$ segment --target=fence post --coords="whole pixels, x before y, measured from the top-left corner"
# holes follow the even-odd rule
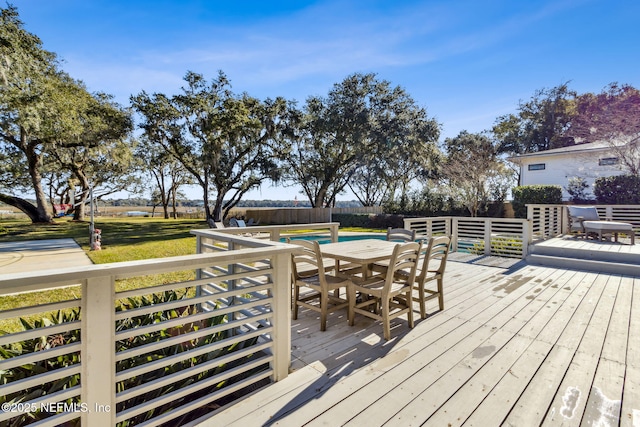
[[[491,255],[491,219],[484,219],[484,254],[487,255]]]
[[[451,222],[451,227],[452,229],[450,235],[451,235],[451,239],[453,243],[452,246],[452,251],[457,253],[458,249],[458,219],[456,218],[450,218],[450,221],[447,223]]]
[[[522,229],[523,234],[522,241],[522,259],[525,259],[528,254],[529,246],[532,242],[533,228],[533,224],[531,219],[527,219],[522,222],[523,231]]]
[[[335,224],[331,224],[330,227],[331,241],[333,242],[337,242],[338,240],[338,225]]]
[[[274,257],[273,292],[274,299],[273,306],[274,317],[273,318],[274,359],[273,365],[274,377],[274,381],[278,381],[287,377],[291,358],[291,274],[290,270],[291,258],[291,253],[280,253]]]
[[[115,424],[116,401],[115,388],[115,312],[114,308],[115,286],[113,277],[109,276],[87,279],[82,286],[82,296],[81,365],[82,403],[88,405],[88,411],[83,412],[81,418],[83,426],[95,425],[106,426]]]

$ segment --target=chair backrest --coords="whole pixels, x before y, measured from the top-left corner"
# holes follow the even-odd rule
[[[236,220],[237,224],[238,227],[247,227],[247,226],[244,220],[240,219]]]
[[[393,228],[389,227],[387,231],[386,240],[390,241],[401,242],[411,242],[415,241],[416,235],[416,230],[409,230],[401,228]]]
[[[389,267],[387,270],[385,288],[390,288],[391,283],[400,281],[409,284],[414,284],[418,261],[421,247],[421,243],[415,242],[409,242],[404,244],[399,244],[395,247],[390,260]],[[404,274],[396,274],[400,271],[404,271]]]
[[[568,206],[569,214],[572,220],[577,220],[575,219],[581,218],[586,221],[600,220],[598,212],[595,206]]]
[[[293,241],[287,237],[287,243],[293,244],[303,247],[303,253],[292,253],[292,272],[294,279],[304,278],[313,276],[318,274],[322,280],[325,276],[317,272],[324,272],[324,266],[318,241],[310,241],[299,239]],[[310,270],[309,267],[313,267]],[[300,268],[304,266],[305,268]]]
[[[451,239],[447,236],[438,236],[436,237],[431,237],[424,253],[424,257],[419,279],[423,280],[429,272],[436,273],[439,275],[444,274],[446,263],[450,249],[450,245]]]

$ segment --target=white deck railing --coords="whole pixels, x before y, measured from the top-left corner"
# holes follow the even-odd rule
[[[73,286],[77,298],[1,311],[0,323],[30,316],[44,317],[45,313],[67,313],[58,320],[33,329],[1,335],[0,395],[13,404],[0,410],[0,424],[13,422],[24,413],[42,413],[46,417],[33,425],[51,426],[78,419],[86,426],[108,426],[143,416],[145,426],[177,421],[184,414],[198,410],[234,392],[264,381],[277,381],[287,376],[290,362],[290,259],[294,246],[209,230],[198,232],[198,254],[194,255],[62,269],[0,276],[0,296],[16,293],[28,293]],[[154,274],[184,272],[190,278],[164,283],[154,275],[143,287],[130,281]],[[135,303],[144,298],[175,290],[185,290],[182,299],[157,300],[152,306]],[[179,407],[168,412],[166,405],[171,402]],[[120,289],[125,278],[129,280],[127,290]],[[9,372],[18,372],[18,377],[8,377]],[[120,302],[120,310],[113,309]]]
[[[482,255],[490,255],[520,258],[526,257],[528,250],[528,246],[532,239],[531,230],[531,221],[521,219],[484,218],[454,217],[442,217],[404,218],[404,228],[416,230],[418,235],[430,237],[434,235],[449,235],[452,240],[452,251],[467,252]]]
[[[569,223],[567,205],[533,204],[527,205],[527,218],[532,220],[534,235],[538,236],[542,238],[547,238],[569,233]],[[601,219],[604,220],[617,221],[631,223],[637,236],[640,232],[640,205],[610,205],[596,204],[591,206],[595,206]]]

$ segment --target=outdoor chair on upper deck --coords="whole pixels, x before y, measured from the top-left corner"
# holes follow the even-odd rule
[[[421,245],[420,243],[412,242],[404,244],[397,245],[394,249],[386,274],[372,277],[361,282],[356,282],[348,287],[349,315],[349,324],[354,325],[356,313],[381,321],[383,325],[383,333],[385,341],[390,339],[390,321],[406,313],[410,329],[414,327],[412,303],[412,291]],[[356,293],[360,293],[361,298],[356,300]],[[400,270],[405,271],[405,275],[398,274]]]
[[[616,243],[618,240],[618,233],[624,233],[629,236],[632,245],[635,245],[635,233],[633,229],[633,225],[629,223],[614,221],[601,221],[597,209],[593,206],[568,206],[568,212],[570,228],[570,232],[577,232],[585,237],[589,237],[590,234],[598,237],[598,240],[602,240],[603,235],[614,235]]]
[[[298,307],[302,306],[320,313],[320,330],[325,332],[328,313],[348,307],[348,301],[339,296],[341,288],[346,288],[352,283],[349,279],[328,274],[325,269],[318,241],[295,240],[295,244],[304,247],[304,252],[300,254],[292,254],[293,298],[292,305],[294,321],[298,318]],[[300,290],[304,287],[312,291],[301,294]],[[317,301],[313,305],[311,301]]]
[[[570,230],[571,233],[577,232],[579,236],[580,235],[585,235],[586,232],[583,223],[585,221],[599,221],[600,219],[597,209],[593,206],[567,206],[568,213]]]

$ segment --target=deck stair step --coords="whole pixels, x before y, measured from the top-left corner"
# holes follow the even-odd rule
[[[530,245],[529,254],[525,260],[530,264],[597,272],[634,276],[640,277],[640,255],[636,253],[600,250],[598,247],[584,249],[537,245]]]

